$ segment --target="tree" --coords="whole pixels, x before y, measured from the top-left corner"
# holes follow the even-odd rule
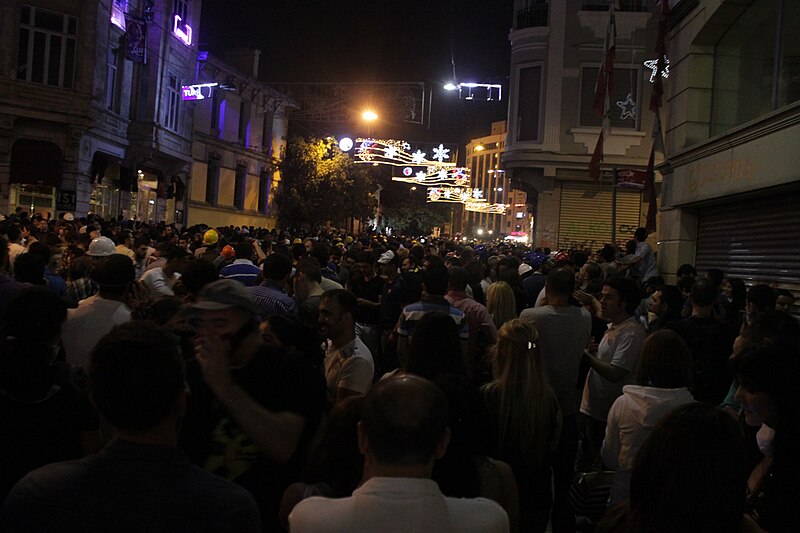
[[[427,235],[431,233],[434,226],[441,226],[449,220],[452,204],[445,204],[431,204],[417,205],[411,204],[390,208],[382,208],[383,220],[383,226],[392,228],[393,234],[418,235]]]
[[[288,144],[285,158],[280,167],[282,180],[281,187],[275,199],[278,208],[280,225],[287,228],[305,227],[313,230],[328,222],[342,226],[349,217],[363,221],[373,216],[377,205],[374,193],[376,185],[366,170],[355,165],[350,157],[339,149],[336,140],[330,137],[325,139],[293,137]]]

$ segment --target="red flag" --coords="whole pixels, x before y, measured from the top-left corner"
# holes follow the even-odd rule
[[[594,183],[599,183],[601,170],[600,166],[603,159],[603,153],[604,133],[601,129],[598,140],[589,164],[589,175]]]
[[[646,222],[645,227],[648,233],[656,232],[657,197],[656,193],[654,169],[655,139],[651,150],[648,163],[644,188],[644,193],[648,206]]]
[[[609,100],[614,86],[614,81],[615,41],[616,35],[614,9],[613,2],[609,8],[609,18],[605,43],[605,54],[604,59],[600,67],[595,88],[595,96],[592,109],[597,116],[603,116],[607,113]]]

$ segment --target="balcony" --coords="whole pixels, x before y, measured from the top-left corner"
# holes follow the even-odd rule
[[[648,0],[616,0],[616,10],[622,12],[644,12],[648,11]],[[582,0],[581,5],[581,11],[607,11],[609,6],[608,0]]]
[[[540,3],[524,9],[518,10],[516,13],[516,23],[515,28],[516,30],[534,27],[548,26],[548,3]]]

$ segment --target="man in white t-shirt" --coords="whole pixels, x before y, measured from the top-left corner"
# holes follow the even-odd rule
[[[633,256],[629,259],[624,261],[624,264],[629,264],[634,271],[639,282],[643,284],[652,277],[658,276],[658,271],[656,263],[656,259],[654,251],[646,241],[647,237],[647,230],[641,226],[634,232],[634,239],[636,242],[636,248]]]
[[[601,295],[602,316],[610,322],[608,329],[594,354],[589,350],[584,351],[584,357],[591,367],[584,386],[580,412],[586,415],[585,432],[586,460],[593,461],[598,456],[604,436],[608,413],[613,403],[622,393],[623,386],[634,383],[634,372],[646,334],[633,315],[639,300],[638,289],[634,281],[626,278],[610,278],[605,281]]]
[[[355,334],[355,315],[358,304],[355,296],[352,292],[342,289],[333,289],[322,294],[319,305],[319,317],[320,333],[327,339],[324,363],[328,403],[329,407],[347,397],[366,393],[370,389],[374,376],[374,361],[371,353],[364,343]]]
[[[482,498],[469,499],[445,497],[431,477],[434,463],[445,454],[450,438],[450,431],[447,425],[447,402],[442,390],[422,378],[405,373],[384,380],[375,386],[366,397],[358,430],[358,448],[364,456],[362,483],[350,497],[335,499],[312,497],[297,503],[289,517],[290,530],[294,533],[325,533],[368,532],[397,533],[415,531],[474,533],[504,533],[509,531],[509,522],[505,511],[495,502]]]
[[[185,249],[176,245],[171,245],[164,251],[165,264],[161,267],[148,270],[141,276],[140,280],[147,290],[151,298],[156,298],[160,296],[170,296],[174,295],[173,288],[181,276],[181,270],[183,269],[188,253]]]

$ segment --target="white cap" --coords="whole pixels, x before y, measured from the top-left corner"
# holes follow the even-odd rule
[[[92,240],[88,248],[87,255],[95,257],[105,257],[113,255],[116,251],[113,241],[107,237],[100,236]]]
[[[520,276],[521,276],[533,270],[532,266],[526,263],[521,263],[518,269],[518,272]]]

